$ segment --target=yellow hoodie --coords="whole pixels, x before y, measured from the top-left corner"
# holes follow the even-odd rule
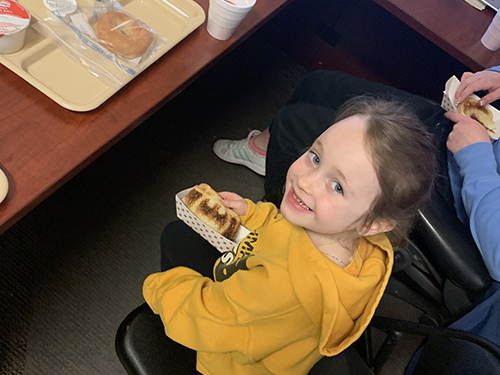
[[[303,228],[288,223],[271,203],[263,203],[257,206],[249,201],[249,208],[241,223],[252,232],[238,245],[237,251],[223,254],[214,267],[215,282],[188,268],[181,267],[150,275],[144,282],[143,293],[146,301],[155,313],[161,315],[166,334],[174,340],[197,351],[197,370],[204,374],[218,375],[277,374],[306,374],[322,356],[332,356],[341,352],[358,339],[369,323],[382,296],[389,278],[393,262],[392,248],[385,234],[362,238],[351,262],[347,267],[341,268],[316,249]]]

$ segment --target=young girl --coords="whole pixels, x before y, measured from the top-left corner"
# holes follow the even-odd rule
[[[391,242],[396,245],[403,241],[417,211],[429,198],[434,179],[435,163],[432,142],[416,117],[407,107],[392,102],[364,96],[355,98],[346,103],[338,118],[289,169],[286,180],[285,194],[279,210],[270,203],[255,204],[229,192],[220,193],[224,203],[241,215],[242,223],[251,232],[233,251],[222,255],[201,240],[195,233],[177,224],[167,226],[162,238],[162,264],[168,271],[151,275],[146,279],[143,290],[145,299],[155,313],[161,316],[167,336],[197,352],[197,370],[204,374],[307,374],[314,364],[324,356],[334,356],[356,341],[368,325],[387,285],[393,262]],[[206,257],[220,257],[213,268],[214,280],[208,277],[210,270],[204,266]]]

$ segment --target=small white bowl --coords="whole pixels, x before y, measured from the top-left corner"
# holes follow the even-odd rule
[[[0,203],[4,200],[8,192],[9,185],[7,177],[4,172],[0,168]]]
[[[16,2],[9,0],[0,0],[0,53],[7,54],[19,51],[24,45],[25,37],[25,33],[30,24],[31,16],[27,10]]]

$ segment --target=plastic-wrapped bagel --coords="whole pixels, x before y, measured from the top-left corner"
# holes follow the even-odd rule
[[[141,56],[147,51],[153,40],[153,34],[149,27],[136,18],[133,18],[124,13],[113,11],[108,11],[100,16],[97,21],[95,27],[96,36],[109,50],[126,59],[132,59]]]

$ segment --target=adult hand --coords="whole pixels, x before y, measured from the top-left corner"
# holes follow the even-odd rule
[[[466,72],[462,75],[460,84],[455,95],[455,100],[457,104],[461,102],[474,92],[485,90],[489,93],[482,98],[481,97],[480,103],[482,107],[500,98],[500,73],[495,71],[488,71],[484,70],[476,73]]]
[[[242,197],[235,193],[229,192],[218,192],[219,196],[221,197],[221,201],[224,206],[233,209],[237,214],[241,216],[245,215],[248,209],[248,203]]]
[[[453,128],[448,137],[447,144],[447,148],[454,154],[463,148],[469,145],[480,142],[490,142],[490,138],[485,127],[475,120],[467,116],[454,112],[446,112],[444,116],[456,123]]]

